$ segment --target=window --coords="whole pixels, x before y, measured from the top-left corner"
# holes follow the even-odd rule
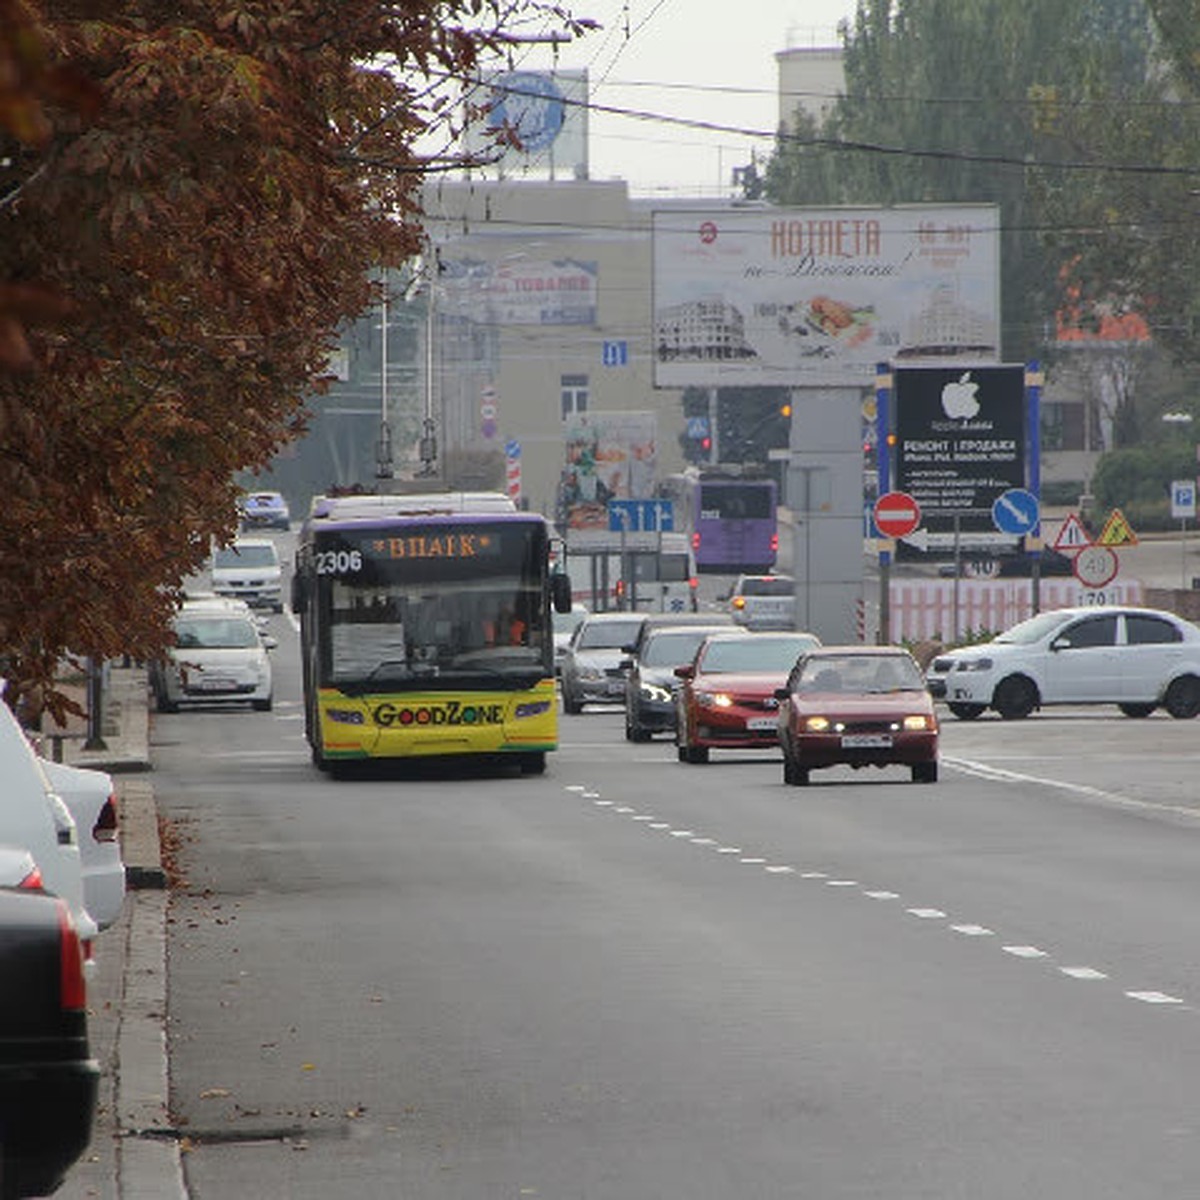
[[[1113,646],[1115,642],[1116,616],[1105,616],[1094,618],[1087,618],[1067,628],[1055,640],[1055,644],[1068,648],[1085,648]]]
[[[1131,645],[1173,643],[1182,642],[1182,634],[1174,624],[1159,618],[1138,614],[1126,614],[1127,643]]]
[[[562,375],[560,381],[560,389],[562,408],[562,417],[564,421],[587,412],[588,408],[588,375]]]

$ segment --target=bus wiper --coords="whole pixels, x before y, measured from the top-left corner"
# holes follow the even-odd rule
[[[386,660],[376,665],[363,680],[339,684],[341,692],[348,695],[360,695],[374,690],[381,679],[398,682],[434,678],[441,674],[441,668],[434,662],[410,662],[406,660]]]

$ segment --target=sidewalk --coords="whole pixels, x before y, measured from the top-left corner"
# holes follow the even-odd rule
[[[93,1052],[102,1066],[101,1091],[91,1145],[56,1196],[56,1200],[174,1200],[185,1197],[178,1137],[171,1126],[168,1105],[166,926],[168,898],[152,779],[150,775],[148,686],[144,669],[113,666],[109,671],[102,704],[101,747],[84,749],[84,737],[65,737],[61,744],[62,759],[73,765],[104,770],[112,774],[118,795],[122,855],[126,866],[127,892],[123,916],[96,940],[96,970],[89,983],[89,1031]]]

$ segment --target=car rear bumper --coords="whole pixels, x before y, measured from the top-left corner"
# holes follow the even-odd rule
[[[55,1190],[71,1167],[85,1151],[90,1143],[97,1100],[100,1069],[95,1059],[0,1064],[0,1141],[3,1151],[3,1194],[48,1195]]]

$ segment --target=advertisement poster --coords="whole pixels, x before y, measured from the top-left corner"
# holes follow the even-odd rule
[[[651,412],[586,413],[564,424],[565,462],[561,484],[560,508],[565,512],[568,526],[574,529],[608,529],[607,505],[610,499],[649,499],[653,494],[656,471],[656,415]]]
[[[918,503],[931,550],[952,548],[956,517],[963,544],[974,548],[1015,546],[1016,538],[997,530],[991,511],[1000,494],[1026,484],[1026,434],[1025,367],[1020,365],[931,368],[893,368],[896,449],[896,488],[911,495]]]
[[[992,205],[917,205],[883,209],[658,210],[653,215],[654,356],[655,386],[869,385],[877,361],[997,361],[1000,352],[999,213]]]
[[[516,260],[495,262],[468,258],[458,259],[441,257],[437,304],[442,315],[462,317],[486,325],[588,325],[596,323],[598,272],[597,263],[572,260]]]

